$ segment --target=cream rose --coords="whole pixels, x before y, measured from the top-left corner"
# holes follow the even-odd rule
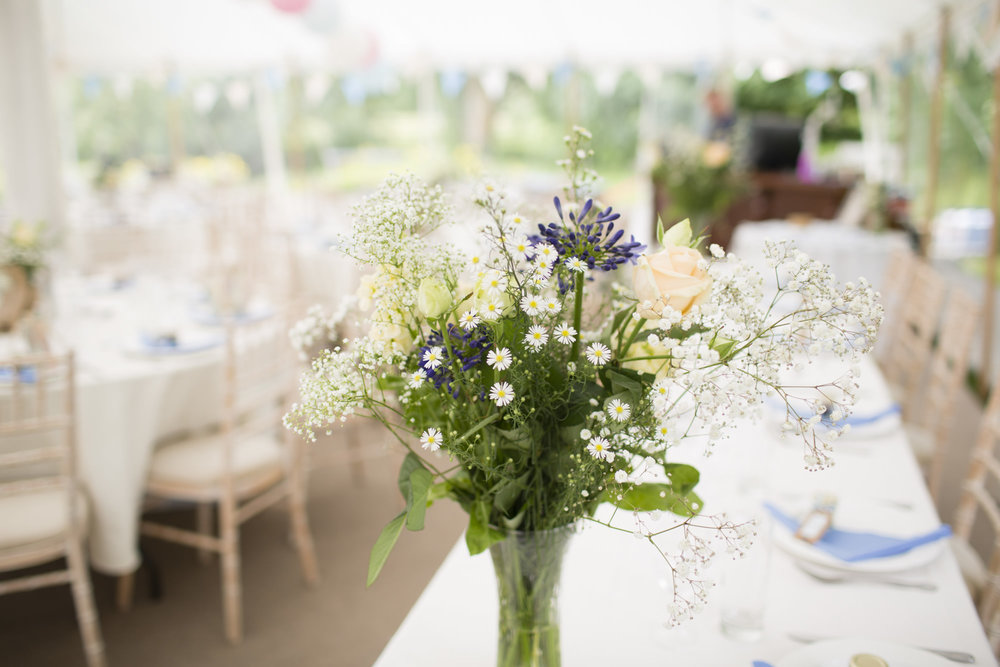
[[[417,297],[417,304],[420,311],[428,318],[437,318],[452,306],[453,298],[449,288],[441,281],[434,277],[424,279],[419,285]]]
[[[695,305],[708,296],[711,286],[711,280],[704,269],[698,267],[702,258],[699,252],[692,248],[672,245],[668,245],[662,250],[652,255],[644,255],[639,258],[633,276],[633,288],[636,296],[640,302],[639,314],[648,319],[658,319],[663,308],[668,306],[685,314]],[[643,307],[643,302],[651,302],[652,308]]]

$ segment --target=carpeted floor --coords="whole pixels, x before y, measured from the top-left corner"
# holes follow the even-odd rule
[[[200,565],[192,549],[144,539],[143,547],[161,571],[165,595],[158,601],[150,600],[145,571],[140,571],[133,609],[125,614],[114,607],[115,579],[96,574],[92,575],[110,667],[242,666],[255,667],[369,666],[373,663],[464,528],[465,516],[455,504],[445,501],[430,509],[425,530],[419,533],[404,532],[377,582],[369,589],[364,588],[369,550],[383,525],[403,507],[395,484],[402,456],[396,447],[388,447],[381,431],[369,426],[349,426],[315,447],[310,482],[309,513],[323,580],[315,590],[303,585],[296,555],[289,542],[286,513],[278,506],[247,522],[242,533],[245,639],[241,646],[229,646],[222,634],[220,578],[217,564]],[[0,596],[0,665],[7,667],[71,667],[85,664],[68,586]],[[179,521],[194,519],[178,513]]]

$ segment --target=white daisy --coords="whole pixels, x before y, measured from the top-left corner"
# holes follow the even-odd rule
[[[512,386],[506,382],[496,382],[491,388],[490,395],[490,399],[494,401],[496,405],[501,407],[505,406],[511,402],[515,396]]]
[[[609,348],[601,342],[595,342],[586,348],[586,359],[596,366],[604,366],[611,358],[611,353]]]
[[[484,285],[490,294],[498,294],[506,290],[508,282],[506,277],[498,271],[490,271],[487,275]]]
[[[427,373],[422,369],[418,369],[409,376],[409,380],[408,385],[412,388],[416,388],[423,384],[427,379]]]
[[[661,401],[666,400],[669,395],[669,384],[666,380],[661,378],[653,384],[651,391],[654,401]]]
[[[537,325],[532,325],[529,329],[524,339],[525,343],[537,350],[546,344],[548,340],[548,334],[544,327]]]
[[[443,439],[440,431],[436,428],[428,428],[421,434],[420,443],[424,449],[432,451],[437,451],[443,442]]]
[[[523,257],[527,257],[533,250],[531,243],[527,236],[522,235],[513,243],[513,251]]]
[[[513,360],[510,350],[505,347],[499,350],[490,350],[487,356],[487,364],[497,370],[505,370],[510,367]]]
[[[614,460],[615,454],[610,450],[608,441],[602,437],[592,437],[586,448],[589,453],[596,459],[602,459],[611,462]]]
[[[469,331],[476,327],[480,322],[481,320],[478,314],[475,310],[468,310],[459,317],[459,324],[464,330]]]
[[[525,295],[520,302],[521,309],[530,316],[538,315],[541,311],[544,304],[541,298],[535,295]]]
[[[478,270],[481,265],[481,258],[477,255],[473,255],[470,260],[470,264],[471,264],[473,268]]]
[[[443,353],[441,346],[435,346],[425,351],[422,358],[425,366],[429,368],[434,369],[441,366]]]
[[[584,272],[588,268],[586,263],[578,257],[572,257],[565,263],[571,271]]]
[[[624,422],[630,416],[631,410],[629,404],[625,403],[618,399],[612,399],[608,404],[606,409],[611,418],[619,422]]]
[[[662,440],[666,440],[668,436],[669,430],[665,424],[661,424],[656,428],[654,432],[657,439]]]
[[[544,312],[553,315],[557,314],[561,311],[562,307],[561,303],[557,299],[553,298],[550,298],[545,301],[544,306]]]
[[[535,271],[528,280],[528,285],[537,290],[545,289],[549,284],[549,280],[548,275]]]
[[[481,314],[484,319],[492,321],[497,320],[501,315],[503,308],[501,304],[494,300],[490,300],[485,306],[481,308]]]
[[[553,261],[540,257],[536,257],[534,261],[534,265],[536,272],[547,277],[551,273],[553,265]]]
[[[549,243],[543,243],[538,245],[534,248],[537,257],[548,261],[550,265],[558,258],[558,253],[553,245]]]
[[[561,323],[555,330],[555,336],[557,341],[563,344],[568,345],[572,344],[576,339],[577,331],[573,327],[566,323]]]

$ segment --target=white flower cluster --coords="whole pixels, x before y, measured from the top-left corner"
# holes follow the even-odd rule
[[[316,304],[309,307],[305,316],[293,325],[289,332],[289,337],[293,347],[302,361],[307,361],[316,357],[321,351],[343,343],[341,325],[356,301],[355,297],[343,300],[335,312],[328,314],[322,305]]]

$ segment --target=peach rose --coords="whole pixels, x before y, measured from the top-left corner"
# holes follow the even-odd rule
[[[640,257],[633,275],[633,287],[636,297],[640,300],[639,314],[647,319],[659,319],[661,310],[667,305],[685,315],[692,307],[706,298],[710,291],[711,281],[706,271],[698,266],[702,257],[696,249],[682,246],[668,245],[662,250],[652,255]],[[643,307],[642,302],[652,302],[652,308]]]

